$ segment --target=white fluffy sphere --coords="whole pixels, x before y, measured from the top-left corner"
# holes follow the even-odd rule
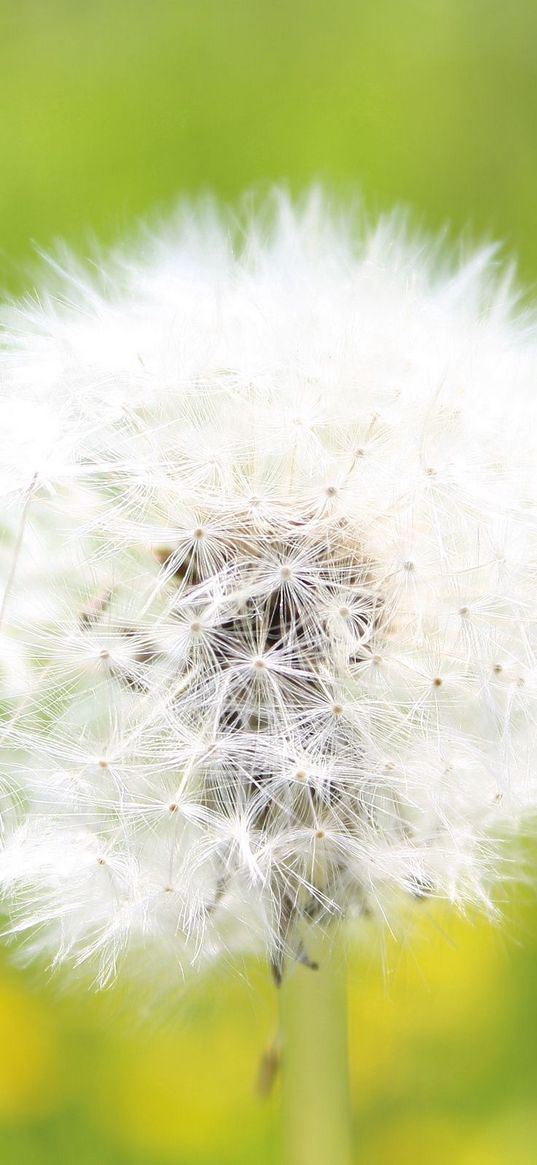
[[[450,263],[439,246],[407,237],[396,216],[370,227],[336,215],[315,192],[299,209],[277,194],[261,214],[235,223],[215,209],[183,209],[170,227],[89,265],[51,263],[49,284],[35,298],[4,308],[0,406],[1,574],[0,678],[4,825],[0,880],[15,929],[30,929],[34,945],[60,961],[93,962],[104,982],[129,948],[185,966],[230,950],[267,950],[278,980],[285,956],[306,959],[308,927],[337,914],[390,914],[404,897],[436,895],[459,905],[487,905],[501,866],[501,838],[536,810],[537,350],[534,326],[514,313],[509,281],[498,276],[492,247]]]

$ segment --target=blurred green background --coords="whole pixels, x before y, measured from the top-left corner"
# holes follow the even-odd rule
[[[0,257],[3,287],[18,291],[29,287],[28,263],[37,245],[47,248],[60,236],[82,250],[91,231],[106,241],[114,238],[145,212],[171,208],[179,193],[213,189],[232,200],[246,187],[284,179],[294,191],[318,177],[342,192],[361,189],[372,211],[401,201],[414,207],[416,220],[434,229],[444,224],[503,239],[530,287],[537,273],[537,4],[531,0],[215,0],[0,0]],[[5,958],[0,967],[0,1157],[6,1165],[48,1165],[63,1159],[85,1165],[243,1165],[278,1159],[278,1090],[263,1104],[254,1093],[258,1060],[276,1024],[275,1001],[264,967],[249,967],[179,993],[171,1017],[146,1016],[145,1007],[120,987],[99,996],[61,991],[34,971],[18,971]],[[363,1165],[533,1165],[537,1159],[537,908],[532,890],[511,894],[503,927],[448,918],[427,908],[417,935],[387,942],[384,952],[360,950],[353,955],[349,988],[352,1083],[356,1121],[356,1160]]]

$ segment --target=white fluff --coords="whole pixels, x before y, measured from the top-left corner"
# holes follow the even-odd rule
[[[389,915],[404,897],[433,894],[457,904],[489,907],[504,837],[536,809],[537,351],[534,326],[515,316],[508,278],[499,279],[492,247],[450,264],[438,245],[409,238],[396,215],[367,229],[350,215],[338,218],[316,192],[298,208],[276,193],[258,216],[235,223],[213,208],[183,209],[169,228],[87,266],[50,263],[49,291],[3,310],[0,419],[3,604],[0,640],[4,821],[0,879],[15,929],[31,929],[34,949],[51,952],[54,961],[93,962],[103,983],[129,948],[185,966],[229,950],[267,949],[278,979],[284,956],[306,958],[308,927],[337,913]]]

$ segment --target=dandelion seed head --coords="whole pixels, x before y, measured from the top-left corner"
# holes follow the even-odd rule
[[[455,261],[405,233],[396,215],[366,229],[337,215],[317,192],[298,206],[276,193],[268,212],[243,222],[236,242],[222,211],[183,209],[170,227],[112,254],[102,267],[52,263],[48,285],[38,298],[4,308],[0,408],[1,573],[2,831],[0,885],[16,931],[32,934],[30,949],[93,971],[104,985],[130,955],[185,971],[233,951],[266,951],[279,979],[284,958],[300,958],[309,928],[333,917],[395,917],[405,901],[437,896],[459,907],[493,909],[495,883],[504,875],[502,837],[519,829],[536,810],[537,443],[534,334],[488,247]]]

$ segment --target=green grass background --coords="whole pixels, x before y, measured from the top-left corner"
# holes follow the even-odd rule
[[[84,250],[90,232],[110,241],[146,212],[171,208],[180,193],[211,189],[232,200],[245,188],[284,179],[295,192],[319,177],[341,192],[360,189],[373,211],[403,201],[422,224],[500,237],[531,287],[537,273],[537,5],[531,0],[223,0],[0,0],[0,281],[8,291],[28,289],[35,245],[47,248],[59,237]],[[80,1165],[258,1165],[278,1160],[278,1093],[263,1105],[255,1097],[256,1062],[275,1024],[275,1003],[263,967],[210,982],[179,1002],[170,1021],[139,1022],[136,1004],[119,989],[97,998],[80,992],[63,995],[36,973],[16,971],[6,959],[0,968],[0,1160],[7,1165],[55,1165],[60,1159]],[[504,929],[428,915],[413,942],[389,944],[383,963],[365,951],[353,957],[349,991],[352,1082],[356,1119],[356,1161],[364,1165],[534,1165],[537,1158],[537,909],[531,889],[520,906],[507,905]]]

